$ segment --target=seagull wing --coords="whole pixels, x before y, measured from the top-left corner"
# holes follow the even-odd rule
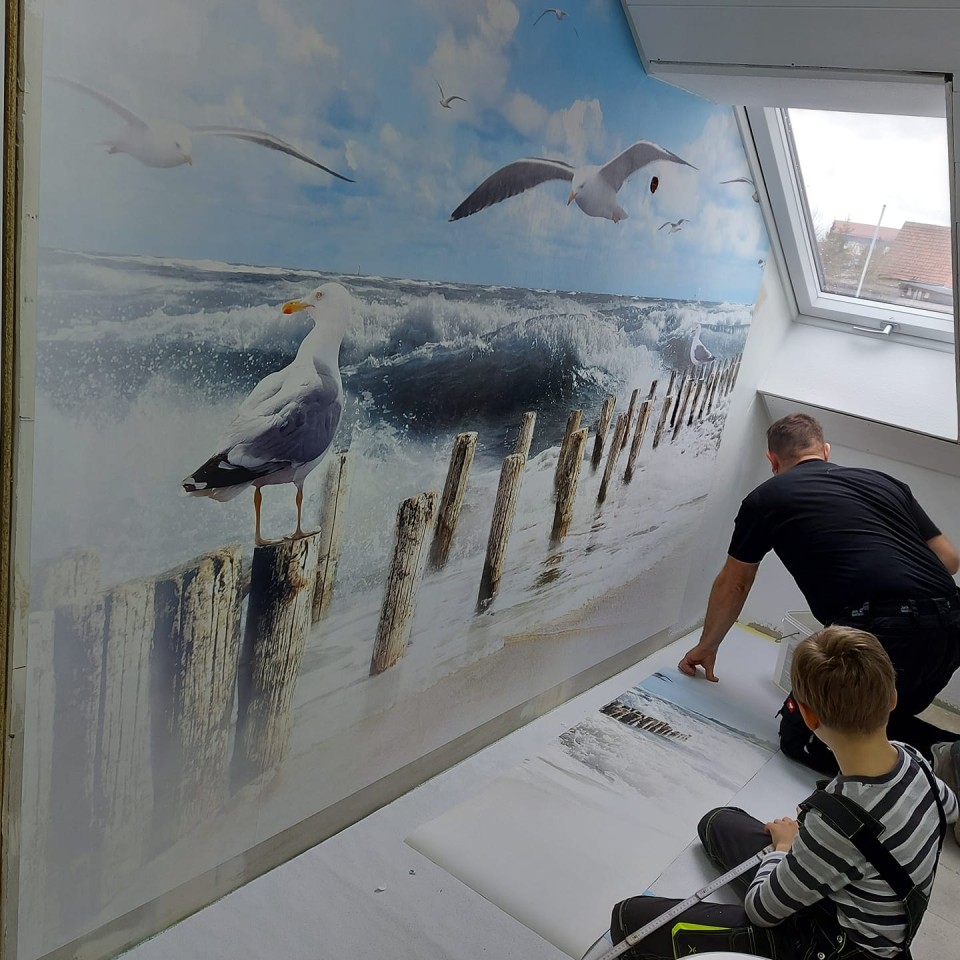
[[[509,164],[495,172],[480,184],[456,209],[450,216],[449,221],[462,219],[488,207],[548,181],[557,180],[572,181],[574,170],[572,166],[561,161],[541,158],[526,158]]]
[[[438,80],[437,81],[435,77],[435,82],[438,87],[440,94],[442,100],[444,97],[443,89]]]
[[[114,111],[119,115],[129,124],[143,128],[147,126],[146,122],[130,110],[111,97],[82,82],[58,75],[47,75],[48,79],[61,83],[88,95]]]
[[[749,185],[754,186],[754,182],[750,178],[744,177],[740,177],[732,179],[719,182],[722,184],[743,183],[751,184]]]
[[[459,100],[467,103],[466,98],[465,98],[458,96],[455,95],[448,98],[448,102],[451,102],[455,100]]]
[[[534,26],[546,15],[554,11],[548,8],[543,11],[536,19],[533,24]]]
[[[674,225],[670,222],[665,222],[658,228],[658,232],[666,227]]]
[[[322,170],[337,178],[351,183],[355,181],[336,172],[303,153],[281,139],[266,132],[237,128],[217,126],[198,126],[189,128],[192,136],[218,136],[244,140],[281,152]]]
[[[677,155],[653,142],[640,140],[633,144],[616,157],[600,168],[599,174],[615,191],[620,189],[626,179],[639,169],[654,161],[663,160],[693,167]]]

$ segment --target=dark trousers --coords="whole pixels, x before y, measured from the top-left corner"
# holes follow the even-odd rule
[[[890,715],[887,732],[889,738],[907,743],[921,752],[928,760],[932,758],[930,746],[939,742],[960,740],[960,735],[943,730],[915,716],[929,707],[960,665],[960,609],[931,609],[928,605],[923,612],[909,612],[891,616],[873,616],[868,610],[863,616],[849,615],[835,621],[836,625],[853,626],[875,634],[891,658],[897,674],[898,705]],[[826,775],[832,776],[839,770],[831,752],[807,730],[798,711],[784,709],[781,720],[780,735],[781,748],[786,755]]]
[[[823,901],[803,910],[771,929],[751,925],[743,905],[703,902],[689,908],[631,948],[624,956],[629,960],[670,960],[687,954],[726,951],[782,960],[864,960],[868,955],[847,942],[836,919],[835,909],[829,901]],[[759,821],[739,809],[727,807],[713,810],[700,821],[698,832],[706,854],[721,872],[725,872],[769,845],[770,838]],[[681,901],[670,898],[642,896],[623,901],[612,908],[611,935],[615,945]],[[755,868],[732,882],[736,890],[744,896],[756,873]],[[691,924],[705,929],[675,929],[678,924]]]

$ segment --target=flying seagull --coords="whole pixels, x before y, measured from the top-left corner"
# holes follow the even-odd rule
[[[534,22],[535,27],[543,17],[549,14],[554,14],[557,21],[562,21],[570,15],[565,11],[557,8],[546,8],[537,18]],[[580,36],[575,26],[573,28],[577,36]]]
[[[616,223],[627,218],[627,214],[617,202],[617,193],[627,179],[638,170],[655,161],[662,160],[693,167],[689,163],[670,151],[652,142],[642,140],[636,142],[603,166],[584,166],[576,168],[562,161],[543,158],[525,158],[506,165],[484,180],[451,214],[449,221],[462,219],[547,181],[556,180],[571,182],[571,188],[566,204],[575,201],[580,209],[589,216],[609,219]]]
[[[665,222],[658,228],[658,232],[666,227],[670,227],[670,234],[678,232],[682,229],[682,224],[693,222],[687,218],[681,218],[675,222]]]
[[[711,362],[715,359],[714,355],[704,346],[701,340],[701,325],[697,324],[695,328],[694,335],[690,349],[690,359],[694,366],[699,368]]]
[[[340,345],[351,324],[351,297],[345,288],[336,283],[325,283],[302,299],[288,301],[281,308],[285,315],[305,310],[315,324],[302,342],[295,358],[288,366],[265,377],[245,399],[213,456],[181,483],[186,494],[226,501],[252,486],[254,491],[256,545],[271,543],[261,537],[261,486],[292,483],[296,486],[297,527],[291,538],[298,539],[309,534],[302,529],[303,484],[307,475],[319,464],[332,445],[342,414],[344,399],[339,363]]]
[[[456,95],[450,96],[445,96],[442,87],[439,82],[435,78],[435,83],[436,83],[440,92],[440,106],[447,109],[451,109],[451,105],[452,101],[459,100],[465,102],[467,102],[465,98]]]
[[[729,180],[721,181],[721,184],[746,183],[753,188],[752,198],[754,202],[759,203],[759,194],[754,182],[751,178],[745,177],[740,177]]]
[[[52,80],[67,85],[97,100],[123,118],[126,125],[115,138],[102,142],[108,153],[126,153],[147,166],[161,168],[175,167],[184,164],[192,164],[192,140],[197,137],[216,136],[244,140],[288,155],[324,171],[339,179],[349,182],[355,181],[325,166],[274,135],[261,131],[221,126],[200,126],[188,127],[177,122],[158,120],[145,120],[111,97],[84,83],[66,77],[48,76]]]

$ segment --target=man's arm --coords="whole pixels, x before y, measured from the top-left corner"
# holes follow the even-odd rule
[[[755,579],[759,564],[748,564],[728,556],[724,566],[715,580],[710,593],[704,624],[699,643],[686,654],[679,664],[680,671],[692,677],[697,674],[697,666],[702,666],[709,681],[717,682],[714,667],[718,649],[725,635],[737,620]]]
[[[926,541],[928,545],[938,557],[951,575],[955,575],[960,569],[960,555],[952,543],[946,536],[939,534]]]

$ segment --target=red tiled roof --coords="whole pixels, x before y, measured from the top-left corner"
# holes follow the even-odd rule
[[[898,280],[913,280],[934,285],[952,288],[951,232],[949,227],[908,221],[903,224],[897,237],[888,250],[883,267],[883,275]]]
[[[842,234],[847,238],[871,242],[876,225],[843,220],[835,220],[831,227],[830,234]],[[899,232],[899,228],[881,227],[877,236],[878,242],[893,243]]]

